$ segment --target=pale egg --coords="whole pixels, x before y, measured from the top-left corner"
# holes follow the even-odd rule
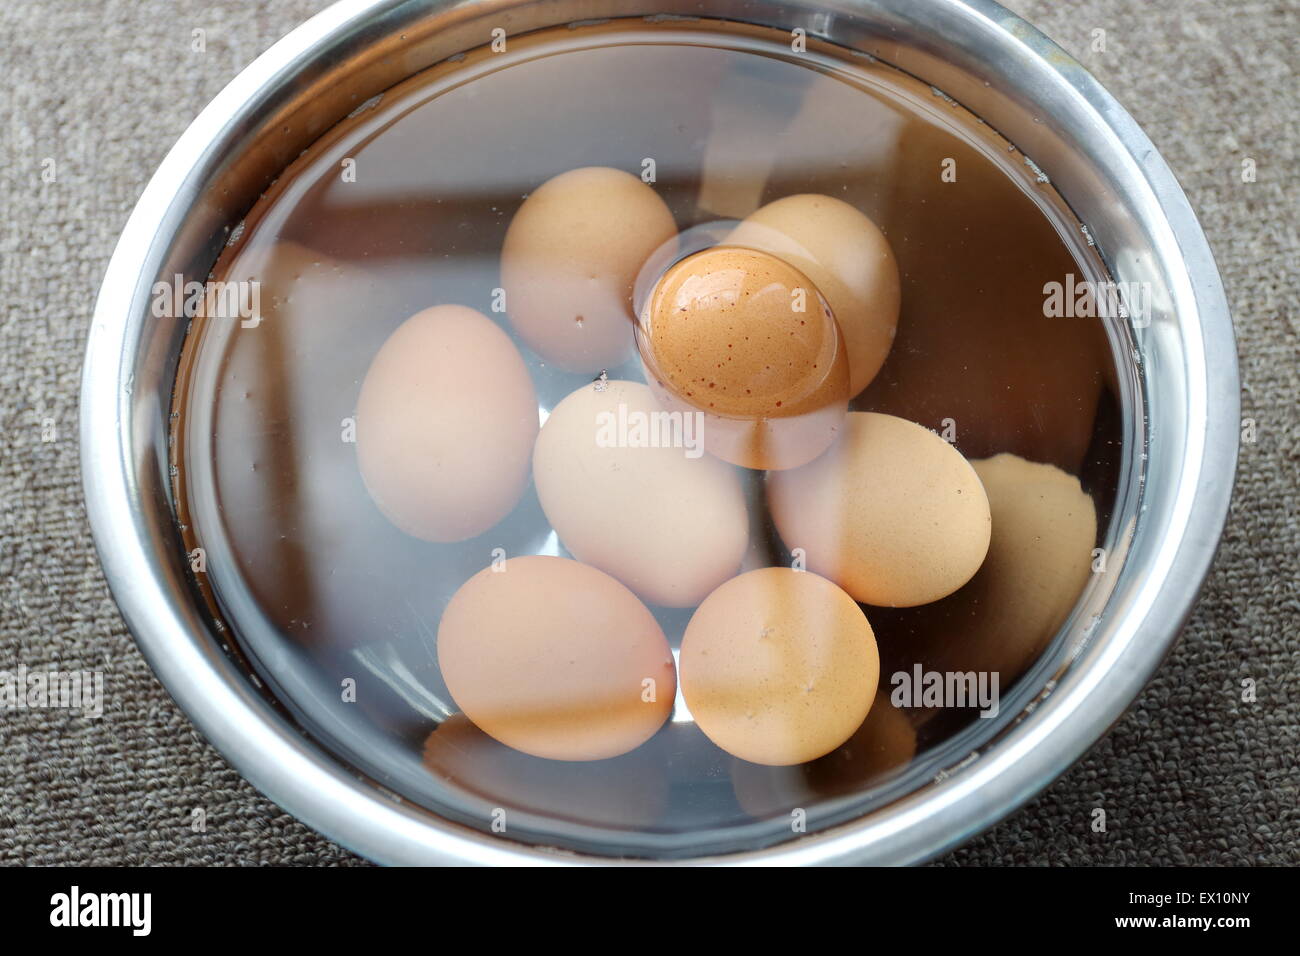
[[[749,521],[737,469],[705,453],[701,443],[706,426],[701,412],[671,412],[659,406],[648,387],[639,383],[603,380],[577,389],[552,410],[537,440],[533,458],[533,471],[540,504],[563,543],[576,558],[613,575],[650,603],[672,607],[691,607],[738,570],[748,543]]]
[[[748,571],[717,588],[697,609],[686,630],[680,650],[681,683],[685,703],[700,729],[723,750],[752,763],[778,766],[803,763],[825,755],[847,741],[861,725],[872,705],[879,679],[879,659],[873,631],[861,608],[840,588],[818,575],[781,566]]]
[[[618,366],[630,356],[634,347],[633,287],[638,272],[654,250],[674,237],[677,228],[669,209],[654,189],[632,174],[608,167],[585,167],[554,176],[531,194],[518,209],[507,231],[501,258],[501,273],[507,312],[516,331],[539,356],[567,370],[594,374]]]
[[[596,568],[561,557],[521,555],[479,572],[459,589],[448,604],[437,630],[437,658],[441,673],[455,703],[479,729],[508,746],[537,757],[575,761],[598,760],[626,753],[648,740],[669,717],[677,687],[672,651],[653,615],[629,589]]]
[[[802,469],[768,473],[768,504],[785,546],[804,557],[808,567],[841,585],[855,600],[868,604],[895,607],[921,605],[947,596],[965,584],[977,572],[988,550],[991,527],[989,503],[977,472],[950,443],[931,431],[904,419],[872,413],[849,413],[842,436],[828,452]]]
[[[397,527],[416,538],[440,542],[460,541],[482,534],[503,519],[519,500],[527,484],[529,458],[539,427],[536,392],[524,361],[506,333],[483,314],[461,305],[441,305],[417,313],[392,332],[370,364],[358,398],[356,437],[358,463],[366,487],[379,510]]]

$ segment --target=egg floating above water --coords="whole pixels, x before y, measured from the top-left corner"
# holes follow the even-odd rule
[[[777,469],[797,467],[816,457],[832,443],[847,409],[849,366],[839,329],[823,297],[807,276],[777,257],[749,249],[719,246],[691,255],[667,269],[653,287],[642,311],[640,339],[648,375],[665,407],[704,412],[704,446],[719,458],[748,468]]]

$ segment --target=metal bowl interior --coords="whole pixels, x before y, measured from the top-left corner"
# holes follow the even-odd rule
[[[1211,254],[1187,201],[1164,162],[1128,115],[1080,66],[1021,20],[982,0],[705,3],[592,0],[580,2],[344,0],[290,34],[236,78],[198,118],[162,163],[128,223],[103,283],[89,338],[82,394],[82,456],[88,510],[108,580],[129,626],[160,679],[205,734],[255,786],[310,825],[372,859],[394,863],[583,862],[583,857],[510,842],[441,819],[358,776],[297,729],[230,653],[227,639],[189,589],[170,495],[167,418],[184,325],[150,315],[151,287],[160,276],[205,277],[231,230],[275,176],[315,139],[369,98],[428,66],[482,44],[498,26],[510,35],[595,17],[704,15],[794,30],[878,57],[941,89],[1001,132],[1042,169],[1088,229],[1116,281],[1146,283],[1154,292],[1148,325],[1109,328],[1125,406],[1127,459],[1109,533],[1110,570],[1095,577],[1053,646],[1005,705],[1015,717],[993,733],[975,727],[916,769],[907,791],[868,815],[778,846],[714,854],[708,862],[910,863],[939,853],[1009,813],[1061,773],[1120,717],[1173,644],[1211,562],[1228,507],[1237,448],[1238,389],[1231,321]]]

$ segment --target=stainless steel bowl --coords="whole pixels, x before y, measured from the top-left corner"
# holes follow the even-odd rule
[[[791,29],[878,57],[932,84],[990,123],[1036,162],[1085,224],[1118,282],[1147,282],[1154,291],[1149,326],[1109,329],[1119,368],[1128,449],[1108,541],[1110,568],[1096,577],[1016,703],[1016,717],[995,734],[971,735],[909,793],[859,819],[766,849],[746,849],[696,862],[802,864],[915,862],[948,849],[1017,808],[1080,757],[1122,714],[1171,648],[1210,566],[1228,509],[1238,443],[1238,381],[1230,316],[1212,256],[1190,206],[1167,166],[1132,119],[1078,63],[1020,19],[987,0],[704,0],[343,0],[287,36],[240,74],[195,120],[156,172],[124,230],[100,292],[88,341],[82,393],[82,462],[89,515],[107,577],[124,617],[159,678],[205,734],[255,786],[302,820],[363,855],[382,862],[499,864],[608,862],[510,842],[443,820],[355,775],[291,725],[224,650],[226,639],[188,588],[168,480],[168,414],[184,325],[150,315],[150,289],[158,278],[205,277],[228,233],[270,181],[313,140],[367,99],[423,68],[483,43],[498,26],[511,34],[593,18],[629,16],[707,16]]]

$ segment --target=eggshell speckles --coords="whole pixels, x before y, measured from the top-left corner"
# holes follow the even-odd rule
[[[630,751],[652,736],[669,716],[677,685],[671,650],[655,618],[631,591],[601,571],[568,559],[546,556],[508,558],[503,570],[485,569],[463,585],[450,600],[438,629],[437,656],[442,675],[456,703],[477,727],[501,742],[532,756],[575,761],[606,759]]]
[[[502,284],[506,292],[506,308],[513,326],[529,345],[545,359],[567,370],[594,374],[605,368],[614,368],[628,358],[634,347],[633,284],[640,268],[655,249],[673,237],[677,229],[668,208],[651,187],[629,173],[606,167],[586,167],[557,175],[532,193],[517,211],[507,232],[501,258]]]
[[[726,244],[748,247],[776,255],[810,278],[828,302],[845,338],[850,374],[849,397],[861,392],[879,371],[893,344],[900,310],[900,282],[898,269],[891,247],[877,226],[855,207],[829,196],[804,194],[785,197],[768,204],[751,214],[727,237]]]
[[[669,268],[653,289],[648,305],[651,348],[657,370],[667,384],[696,406],[723,415],[754,418],[786,417],[845,398],[847,366],[840,347],[837,330],[811,280],[778,258],[748,249],[715,247],[686,258]]]
[[[738,570],[748,542],[748,517],[737,470],[702,452],[699,420],[695,417],[669,417],[644,384],[611,380],[601,388],[588,384],[569,395],[552,411],[536,443],[533,468],[538,496],[549,521],[573,556],[616,577],[650,603],[672,607],[691,607]]]
[[[873,632],[863,612],[840,588],[815,574],[784,568],[761,568],[732,579],[713,592],[694,613],[683,639],[680,656],[682,689],[685,701],[698,726],[714,743],[735,756],[754,763],[779,766],[811,761],[837,748],[859,728],[871,707],[879,679],[879,660]]]
[[[936,434],[904,419],[872,413],[849,413],[841,439],[821,457],[800,469],[768,474],[768,503],[785,546],[805,552],[808,567],[838,583],[858,602],[903,608],[935,601],[957,590],[977,572],[987,553],[991,527],[989,502],[977,473],[958,451]]]
[[[460,541],[483,533],[504,518],[518,501],[527,483],[529,457],[539,426],[535,389],[523,360],[505,332],[478,311],[459,305],[442,305],[419,312],[396,329],[374,357],[361,388],[357,409],[357,457],[363,480],[378,508],[394,525],[412,536],[438,542]]]
[[[692,255],[670,267],[656,284],[645,306],[643,346],[648,372],[665,405],[702,409],[709,417],[705,443],[711,453],[730,462],[754,469],[796,468],[820,454],[832,441],[847,409],[849,368],[839,329],[819,292],[807,277],[779,258],[753,250],[718,246]]]

